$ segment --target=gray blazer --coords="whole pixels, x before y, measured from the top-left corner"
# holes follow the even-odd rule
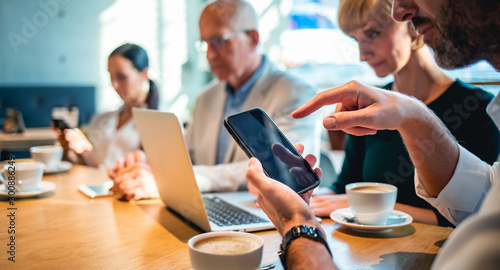
[[[225,164],[215,165],[218,133],[223,120],[223,110],[226,98],[225,82],[216,82],[198,97],[192,115],[192,121],[187,127],[185,137],[190,156],[195,168],[196,177],[201,191],[235,191],[241,186],[246,186],[245,174],[247,169],[248,158],[235,142],[231,140],[225,159]],[[311,153],[319,157],[320,145],[320,123],[315,115],[302,119],[293,119],[290,113],[315,96],[316,92],[313,88],[304,82],[280,70],[269,59],[268,58],[264,65],[262,72],[254,84],[243,106],[243,110],[259,107],[265,110],[289,139],[292,143],[301,142],[305,147],[305,154]]]

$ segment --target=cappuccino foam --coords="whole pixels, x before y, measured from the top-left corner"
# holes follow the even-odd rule
[[[361,187],[357,187],[350,189],[353,191],[358,191],[368,193],[385,193],[393,191],[391,189],[379,186],[359,186]]]
[[[193,245],[196,249],[207,253],[227,255],[243,254],[253,250],[259,247],[259,243],[252,239],[242,237],[228,236],[217,236],[200,240]]]

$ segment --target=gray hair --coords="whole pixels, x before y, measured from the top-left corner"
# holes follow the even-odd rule
[[[241,0],[217,0],[210,3],[203,9],[202,14],[209,13],[214,14],[218,17],[221,22],[225,24],[229,27],[236,31],[246,29],[251,29],[258,30],[258,16],[254,8],[247,1]]]

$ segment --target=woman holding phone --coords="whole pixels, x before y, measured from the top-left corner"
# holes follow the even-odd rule
[[[93,116],[86,136],[80,129],[66,129],[63,133],[59,132],[59,141],[65,149],[65,157],[71,161],[97,167],[106,167],[116,165],[116,161],[131,152],[140,148],[140,141],[132,116],[132,107],[142,107],[152,109],[158,109],[159,95],[157,86],[148,76],[149,59],[145,50],[138,45],[127,43],[116,48],[108,58],[108,71],[110,75],[112,86],[123,101],[123,105],[118,110]]]
[[[470,151],[487,162],[492,163],[496,160],[500,149],[498,130],[486,112],[486,106],[494,96],[459,80],[454,80],[445,75],[438,67],[429,48],[422,43],[422,37],[415,33],[410,22],[395,22],[391,17],[392,0],[341,0],[338,15],[340,28],[348,35],[357,41],[361,60],[368,63],[379,77],[394,75],[394,81],[383,87],[389,91],[396,91],[417,98],[433,110],[460,143]],[[342,169],[337,181],[331,186],[330,195],[316,196],[311,200],[311,208],[316,216],[327,216],[336,209],[349,207],[345,193],[345,185],[354,182],[380,182],[394,185],[399,189],[395,209],[408,213],[418,222],[444,226],[453,226],[436,209],[416,195],[414,183],[414,167],[398,132],[393,130],[382,130],[371,136],[348,136],[345,149],[346,155]],[[422,143],[422,155],[432,153],[432,142]]]

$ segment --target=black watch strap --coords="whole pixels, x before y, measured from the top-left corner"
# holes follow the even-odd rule
[[[324,245],[330,254],[332,255],[331,251],[326,241],[325,237],[318,228],[315,228],[304,225],[300,225],[292,228],[284,235],[278,254],[284,268],[287,269],[286,260],[286,253],[291,242],[296,239],[300,237],[304,237],[318,242]]]

